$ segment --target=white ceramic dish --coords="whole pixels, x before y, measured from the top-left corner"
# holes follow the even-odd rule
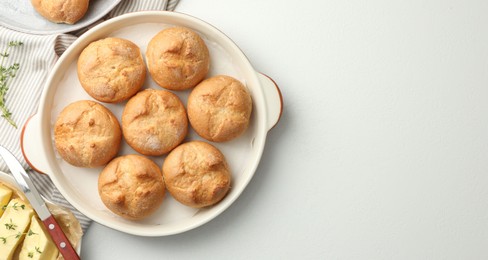
[[[15,187],[19,190],[21,190],[20,188],[13,177],[8,174],[1,171],[0,172],[0,183],[5,183],[13,187]],[[78,254],[80,256],[82,239],[80,239],[76,248],[75,249]]]
[[[282,108],[281,94],[275,83],[269,78],[255,71],[245,56],[235,44],[221,32],[203,21],[187,15],[173,12],[156,11],[132,13],[115,18],[98,25],[84,34],[60,58],[49,77],[42,95],[38,111],[25,126],[22,136],[22,146],[25,157],[31,166],[41,172],[49,174],[54,183],[69,202],[88,217],[101,224],[126,233],[143,236],[161,236],[179,233],[195,228],[213,219],[232,204],[242,192],[251,179],[259,163],[265,143],[267,133],[279,120]],[[227,143],[213,143],[224,153],[232,171],[232,188],[227,196],[218,204],[208,208],[198,210],[181,205],[168,194],[160,209],[148,218],[140,221],[129,221],[116,216],[105,207],[98,196],[97,185],[98,175],[102,168],[90,169],[73,167],[60,159],[54,148],[52,138],[52,129],[57,115],[67,104],[80,99],[92,99],[83,89],[79,83],[76,72],[76,62],[80,53],[90,42],[110,36],[123,37],[136,43],[144,54],[147,42],[159,31],[171,26],[184,26],[192,29],[200,34],[209,48],[211,59],[210,75],[223,74],[233,76],[242,81],[250,90],[253,101],[253,110],[250,126],[244,135]],[[120,119],[124,104],[104,104]],[[162,89],[154,83],[148,74],[144,88]],[[136,153],[124,141],[120,154]],[[189,91],[175,92],[185,105]],[[203,140],[191,130],[186,140]],[[150,158],[161,166],[165,156]]]
[[[76,23],[72,25],[66,24],[58,24],[49,21],[36,12],[31,3],[30,0],[2,0],[0,3],[0,24],[8,28],[19,31],[34,34],[52,34],[70,32],[83,28],[99,20],[121,2],[121,0],[103,0],[90,1],[89,8],[85,16]]]

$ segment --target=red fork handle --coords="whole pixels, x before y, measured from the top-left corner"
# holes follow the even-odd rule
[[[43,221],[43,222],[51,236],[59,251],[63,255],[64,259],[69,260],[75,260],[80,258],[74,249],[54,217],[52,215]]]

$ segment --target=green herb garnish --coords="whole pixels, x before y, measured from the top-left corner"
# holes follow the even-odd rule
[[[0,236],[0,241],[4,244],[6,244],[8,238],[13,237],[16,239],[18,239],[22,237],[22,235],[26,235],[29,236],[33,235],[37,235],[39,234],[34,232],[30,229],[26,232],[23,233],[19,231],[18,233],[10,235],[11,236],[1,237]],[[9,229],[16,230],[14,229],[18,226],[14,224],[13,224],[11,219],[10,221],[12,224],[5,224],[6,228]],[[40,250],[40,248],[36,248],[36,251],[40,253],[42,253]],[[10,225],[13,225],[14,227],[15,228],[10,228]]]
[[[6,223],[4,224],[7,230],[15,230],[17,227],[17,225],[12,222],[12,219],[10,219],[10,223]]]
[[[29,236],[34,235],[36,235],[39,234],[34,232],[30,229],[29,229],[27,235]]]
[[[17,72],[20,67],[20,63],[14,63],[10,65],[5,65],[5,61],[10,55],[9,51],[11,47],[15,47],[23,45],[23,43],[19,41],[10,41],[4,51],[0,53],[1,60],[0,61],[0,109],[2,113],[2,117],[6,120],[13,126],[16,128],[18,127],[11,117],[12,113],[9,110],[6,105],[6,95],[9,88],[7,84],[10,79],[15,77]]]

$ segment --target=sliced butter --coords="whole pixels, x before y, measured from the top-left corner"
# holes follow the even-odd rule
[[[12,195],[13,191],[7,187],[3,185],[0,184],[0,216],[2,216],[5,210],[4,208],[6,207]]]
[[[36,216],[32,216],[30,226],[28,231],[25,237],[21,251],[19,255],[19,260],[53,260],[57,259],[58,254],[58,250],[55,245],[50,236],[45,229],[44,225],[40,221]]]
[[[19,199],[12,199],[7,205],[4,213],[0,219],[0,260],[8,260],[12,259],[12,256],[19,244],[23,239],[26,232],[29,226],[31,219],[34,214],[34,211],[31,206],[27,203]]]

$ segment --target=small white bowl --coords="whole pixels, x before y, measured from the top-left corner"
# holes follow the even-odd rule
[[[181,13],[158,11],[151,11],[126,14],[102,23],[88,31],[70,46],[55,65],[48,79],[41,97],[38,111],[24,127],[21,141],[24,154],[29,164],[37,171],[47,173],[64,197],[75,207],[88,217],[101,224],[126,233],[143,236],[162,236],[180,233],[198,227],[214,218],[230,206],[241,194],[251,179],[259,163],[264,147],[267,133],[280,119],[282,108],[282,98],[276,84],[268,77],[255,71],[244,54],[230,39],[217,29],[202,20]],[[84,92],[76,76],[76,61],[82,50],[93,41],[110,36],[126,38],[139,45],[143,54],[150,38],[160,30],[171,26],[183,26],[192,29],[201,35],[209,47],[211,58],[210,76],[217,74],[228,74],[242,81],[250,91],[253,101],[253,111],[250,125],[245,134],[235,140],[225,143],[213,143],[224,153],[231,168],[233,179],[231,190],[223,200],[214,206],[200,210],[189,208],[178,203],[168,194],[160,209],[148,218],[140,221],[128,221],[117,216],[105,208],[98,195],[97,180],[101,168],[95,169],[76,168],[61,160],[53,146],[53,124],[61,109],[72,101],[83,99],[93,99]],[[124,104],[104,104],[119,118]],[[160,89],[148,75],[144,88]],[[136,153],[124,143],[120,154]],[[175,92],[185,104],[189,91],[184,92]],[[202,139],[191,130],[187,140]],[[150,158],[160,165],[165,156]]]

